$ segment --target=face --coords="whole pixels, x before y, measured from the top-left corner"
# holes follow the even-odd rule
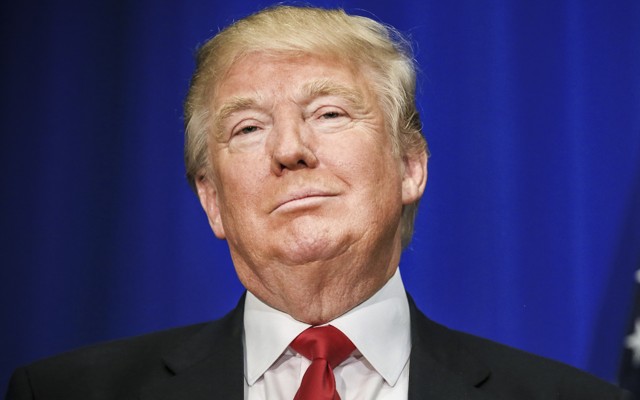
[[[216,237],[227,240],[238,275],[245,286],[264,301],[279,309],[287,308],[286,302],[314,291],[344,285],[344,291],[371,291],[385,283],[395,270],[400,256],[399,221],[403,204],[414,202],[424,189],[426,159],[401,160],[392,154],[391,140],[376,98],[369,85],[366,72],[335,60],[310,56],[276,57],[258,53],[247,55],[235,63],[217,89],[212,108],[215,116],[209,151],[212,168],[197,184],[200,198]],[[290,289],[292,284],[306,289]]]

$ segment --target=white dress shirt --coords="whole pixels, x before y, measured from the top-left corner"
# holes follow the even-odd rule
[[[342,400],[406,400],[408,395],[409,367],[409,358],[411,346],[410,319],[408,302],[402,281],[398,270],[386,284],[368,300],[329,323],[339,329],[353,342],[357,349],[342,363],[334,369],[337,390]],[[244,334],[245,400],[292,400],[311,361],[302,356],[289,347],[292,340],[310,325],[297,321],[290,316],[267,305],[248,292],[246,297],[244,320]]]

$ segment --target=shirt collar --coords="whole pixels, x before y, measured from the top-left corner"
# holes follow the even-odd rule
[[[342,331],[352,341],[359,351],[385,380],[390,386],[394,386],[409,359],[411,343],[409,305],[398,269],[393,276],[382,288],[366,301],[329,323]],[[293,339],[310,325],[296,320],[287,314],[272,308],[261,301],[251,293],[247,292],[244,317],[245,375],[248,385],[253,385],[285,351]]]
[[[251,293],[247,292],[245,303],[244,319],[245,377],[250,386],[254,384],[270,367],[286,349],[296,336],[311,325],[296,320],[287,314],[273,308],[264,303]]]
[[[390,386],[394,386],[409,359],[411,348],[410,315],[408,301],[401,277],[398,269],[392,278],[377,292],[367,300],[330,323],[347,335],[361,353]]]

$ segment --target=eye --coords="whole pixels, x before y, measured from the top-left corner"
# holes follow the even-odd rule
[[[331,106],[325,106],[320,108],[314,112],[317,120],[331,121],[340,119],[348,117],[348,113],[343,109],[339,107]]]
[[[235,128],[232,132],[232,137],[239,136],[243,136],[250,135],[260,130],[260,127],[258,125],[254,125],[246,124],[248,125],[241,124]]]
[[[321,115],[320,118],[327,119],[334,119],[340,117],[342,114],[340,112],[336,111],[328,111],[330,112],[326,112]]]
[[[249,134],[257,131],[259,127],[252,125],[251,126],[247,126],[240,129],[236,134]]]
[[[320,131],[328,133],[329,132],[337,132],[346,129],[352,120],[348,110],[339,106],[325,103],[325,105],[315,108],[309,121],[314,127]]]

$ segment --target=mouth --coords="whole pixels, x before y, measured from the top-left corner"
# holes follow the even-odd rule
[[[328,199],[329,199],[338,195],[330,192],[315,190],[305,190],[287,194],[284,198],[277,202],[277,206],[272,210],[281,212],[298,210],[300,209],[316,207]]]

